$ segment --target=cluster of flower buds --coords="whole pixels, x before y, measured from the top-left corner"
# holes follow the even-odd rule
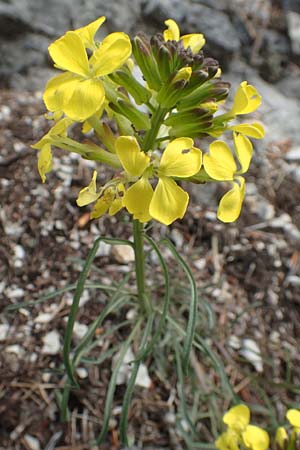
[[[56,68],[64,71],[48,82],[44,95],[44,102],[55,124],[45,136],[32,147],[39,150],[38,168],[43,182],[52,168],[52,148],[56,147],[77,153],[83,158],[106,164],[116,169],[116,175],[101,187],[97,187],[96,170],[89,185],[80,192],[77,201],[79,207],[95,202],[90,218],[96,218],[107,212],[112,215],[124,208],[137,220],[144,222],[154,219],[167,225],[184,216],[189,202],[188,193],[179,185],[182,180],[195,183],[218,182],[230,182],[231,188],[221,199],[218,211],[218,218],[226,223],[238,219],[245,192],[245,180],[242,175],[248,171],[254,148],[249,138],[261,139],[265,134],[261,123],[241,124],[231,123],[237,116],[252,113],[261,105],[261,98],[254,87],[243,81],[236,92],[231,110],[224,105],[231,85],[221,80],[221,71],[216,60],[204,56],[202,49],[206,41],[202,34],[189,34],[181,36],[178,25],[170,19],[165,22],[168,28],[150,38],[140,33],[132,41],[124,32],[111,33],[98,43],[95,36],[105,19],[101,17],[86,26],[67,33],[49,46],[49,52]],[[68,133],[76,121],[82,123],[82,134],[93,133],[99,138],[99,145],[85,139],[84,143],[73,140]],[[234,150],[218,137],[227,132],[232,133]],[[211,142],[206,149],[200,140],[205,136]]]
[[[270,439],[268,433],[260,427],[250,424],[250,409],[245,405],[237,405],[229,410],[223,417],[223,422],[227,425],[227,429],[215,442],[217,449],[222,450],[268,450],[270,447]],[[274,442],[271,446],[272,450],[300,450],[300,410],[291,409],[287,411],[286,417],[292,429],[287,432],[285,427],[278,427]]]

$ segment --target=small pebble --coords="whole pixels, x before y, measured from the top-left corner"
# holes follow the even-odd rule
[[[60,350],[60,338],[59,333],[55,330],[54,330],[44,335],[43,340],[44,345],[42,349],[42,353],[45,354],[53,355],[57,354]]]

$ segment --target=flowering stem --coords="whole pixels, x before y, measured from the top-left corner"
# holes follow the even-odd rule
[[[153,113],[151,121],[151,127],[146,133],[142,147],[145,152],[151,149],[151,148],[157,137],[157,136],[159,129],[163,122],[165,116],[169,109],[158,107],[154,113]]]
[[[146,314],[150,313],[152,309],[148,298],[145,289],[145,262],[144,249],[143,228],[143,224],[138,221],[139,220],[134,220],[133,223],[134,248],[135,258],[135,268],[137,284],[138,294],[138,298],[142,309]]]

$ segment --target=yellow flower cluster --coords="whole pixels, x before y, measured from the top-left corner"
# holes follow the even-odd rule
[[[269,436],[264,430],[256,426],[250,424],[250,409],[245,405],[237,405],[229,410],[223,417],[223,421],[228,427],[226,431],[219,437],[215,443],[218,450],[239,450],[244,448],[248,450],[267,450],[269,447]]]
[[[178,25],[172,19],[166,20],[167,29],[153,40],[153,45],[143,37],[138,37],[132,41],[124,32],[110,33],[101,43],[94,37],[106,18],[101,17],[86,26],[67,33],[50,45],[49,52],[56,68],[64,71],[48,81],[43,98],[46,106],[56,123],[44,137],[32,147],[39,149],[38,169],[43,182],[52,168],[52,146],[80,154],[83,158],[95,160],[109,165],[118,170],[117,175],[97,190],[95,170],[90,184],[80,191],[77,202],[80,207],[96,201],[90,218],[97,218],[107,212],[112,215],[124,208],[142,223],[154,219],[167,225],[184,216],[189,202],[188,193],[178,184],[182,181],[197,182],[226,182],[231,184],[231,189],[221,198],[217,217],[224,222],[234,222],[239,216],[245,192],[245,180],[243,176],[249,168],[253,151],[252,143],[249,138],[260,139],[264,136],[263,126],[258,123],[229,125],[237,116],[252,113],[261,105],[261,97],[253,86],[243,80],[235,95],[233,105],[229,112],[220,115],[218,110],[228,93],[228,84],[219,80],[220,70],[216,62],[210,58],[204,58],[201,50],[206,41],[202,34],[188,34],[181,37]],[[80,143],[67,136],[74,122],[83,122],[83,133],[93,130],[100,140],[100,146],[90,142]],[[219,139],[212,141],[207,151],[199,146],[198,140],[203,136],[218,137],[228,130],[233,136],[233,152],[226,142]],[[142,71],[145,83],[136,80],[133,69],[132,51],[136,63]],[[105,117],[114,122],[119,132],[116,137]],[[149,113],[140,110],[136,104],[144,104]]]
[[[268,450],[270,445],[270,439],[268,433],[261,428],[250,424],[250,409],[245,405],[241,404],[230,409],[223,417],[223,421],[227,426],[227,430],[216,440],[215,445],[218,450]],[[286,417],[289,423],[292,427],[291,433],[288,433],[284,427],[280,427],[277,429],[273,448],[277,450],[298,450],[300,443],[300,410],[292,409],[287,411]]]

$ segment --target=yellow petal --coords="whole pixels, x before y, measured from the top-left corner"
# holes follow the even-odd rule
[[[166,225],[169,225],[177,219],[183,217],[186,211],[188,205],[189,197],[187,193],[183,189],[179,187],[173,179],[165,177],[160,177],[151,201],[149,211],[151,216],[158,221]]]
[[[89,76],[89,67],[88,60],[85,48],[83,43],[79,36],[74,31],[69,31],[62,37],[57,40],[49,46],[49,52],[51,57],[57,66],[63,70],[67,70],[73,73],[84,76]]]
[[[80,79],[77,83],[73,85],[73,91],[71,96],[64,99],[63,107],[62,109],[66,115],[75,121],[83,121],[87,119],[96,113],[101,108],[103,103],[105,99],[105,91],[101,81],[96,79]]]
[[[172,40],[178,41],[180,37],[180,32],[179,28],[177,24],[174,20],[170,19],[169,19],[164,22],[167,27],[168,27],[163,33],[164,39],[165,41]]]
[[[184,68],[179,69],[176,74],[174,78],[172,79],[172,83],[175,83],[182,80],[187,81],[189,80],[192,74],[192,68],[190,67],[182,67]]]
[[[237,433],[230,429],[229,428],[226,432],[222,433],[222,435],[216,440],[215,444],[217,449],[220,450],[240,450],[240,448],[238,444],[239,439]]]
[[[95,46],[94,38],[96,33],[100,27],[104,22],[106,20],[105,16],[100,17],[94,21],[83,27],[76,29],[75,32],[81,39],[82,40],[85,47],[90,49],[93,50]]]
[[[111,73],[124,64],[131,54],[132,49],[130,39],[125,33],[121,32],[116,32],[108,35],[102,42],[99,48],[95,51],[90,59],[90,63],[93,68],[93,72],[95,76],[103,76]]]
[[[134,176],[141,176],[148,165],[150,160],[149,156],[144,153],[140,148],[136,138],[129,136],[121,136],[117,138],[115,143],[116,153],[120,160],[125,170],[129,175]]]
[[[109,209],[109,215],[112,216],[116,214],[118,212],[123,208],[123,199],[121,198],[116,198],[112,203]]]
[[[64,104],[71,96],[76,85],[81,78],[74,76],[71,73],[67,72],[51,78],[47,83],[43,97],[44,102],[48,110],[53,112],[62,111]]]
[[[52,169],[53,165],[52,162],[52,158],[51,145],[49,144],[45,144],[39,153],[38,158],[38,170],[41,177],[43,184],[46,180],[46,178],[45,174],[49,173]]]
[[[264,430],[256,426],[252,425],[248,425],[245,430],[242,434],[243,439],[247,447],[248,448],[252,450],[267,450],[269,447],[270,440],[267,432]]]
[[[233,222],[239,218],[245,193],[245,182],[242,177],[238,177],[240,184],[234,181],[232,189],[225,194],[222,198],[219,204],[217,216],[220,221],[227,223]]]
[[[96,219],[101,217],[107,212],[109,208],[109,204],[107,202],[105,198],[101,197],[102,198],[98,199],[93,208],[90,215],[90,219]]]
[[[247,85],[247,81],[243,81],[238,88],[234,98],[234,103],[232,108],[231,113],[236,115],[243,114],[247,114],[252,112],[256,110],[260,106],[261,102],[261,97],[256,89],[251,85]]]
[[[202,151],[192,146],[194,143],[191,138],[177,138],[168,144],[161,158],[159,169],[159,175],[174,177],[188,177],[194,175],[199,171],[202,164]]]
[[[183,42],[184,47],[186,48],[190,47],[193,53],[198,53],[205,44],[205,39],[203,35],[204,34],[189,34],[182,36],[180,40],[184,41]]]
[[[241,168],[238,173],[244,173],[248,170],[252,157],[253,151],[253,147],[251,142],[248,138],[241,134],[233,133],[234,141],[235,152],[240,164]]]
[[[123,206],[125,206],[129,212],[129,213],[133,214],[133,218],[143,223],[151,220],[151,216],[149,213],[149,207],[153,194],[153,190],[150,183],[146,177],[143,177],[135,183],[128,189],[126,190],[123,201]]]
[[[279,445],[279,450],[284,450],[286,444],[288,440],[288,435],[285,429],[286,428],[280,427],[276,430],[275,441],[275,443],[278,447]]]
[[[67,131],[68,127],[74,122],[70,119],[65,117],[57,122],[38,142],[31,146],[32,148],[41,150],[44,146],[45,144],[49,143],[53,143],[53,138],[61,136],[67,135]]]
[[[226,143],[220,140],[217,140],[210,144],[209,150],[209,154],[205,154],[203,158],[203,163],[205,170],[210,177],[216,180],[224,181],[227,180],[233,180],[234,175],[237,169],[237,167],[230,149]]]
[[[229,127],[229,129],[247,136],[257,139],[262,139],[265,135],[264,131],[264,127],[259,123],[253,123],[251,124],[242,124]]]
[[[229,428],[234,430],[238,432],[242,430],[249,424],[250,418],[250,412],[249,408],[245,405],[239,405],[232,407],[223,417],[223,421]]]
[[[293,427],[295,427],[300,428],[300,410],[292,409],[291,409],[287,411],[286,417],[287,419]]]
[[[79,193],[77,200],[77,205],[81,207],[93,202],[98,199],[100,194],[96,192],[96,184],[97,172],[95,171],[94,170],[92,179],[89,185],[81,190]]]

